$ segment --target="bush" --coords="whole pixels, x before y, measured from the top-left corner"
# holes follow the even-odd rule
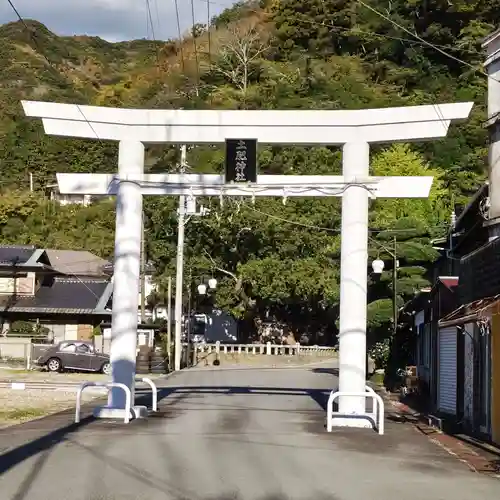
[[[45,337],[49,334],[50,330],[37,323],[19,320],[12,323],[8,332],[6,336],[17,337]]]
[[[375,363],[376,369],[386,369],[389,358],[390,352],[390,339],[384,339],[383,341],[375,343],[369,351],[369,356],[373,359]]]

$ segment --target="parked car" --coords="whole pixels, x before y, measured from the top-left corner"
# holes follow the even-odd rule
[[[86,371],[93,372],[101,372],[105,374],[111,374],[111,367],[109,355],[95,351],[92,341],[63,341],[42,352],[42,353],[34,362],[36,365],[46,367],[49,371],[56,372],[64,370]]]

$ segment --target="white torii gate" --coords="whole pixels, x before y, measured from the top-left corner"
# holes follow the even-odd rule
[[[368,197],[428,197],[433,177],[369,177],[369,143],[428,140],[445,137],[452,120],[467,119],[474,103],[463,103],[347,111],[313,110],[272,111],[156,110],[123,109],[28,101],[22,102],[26,116],[42,118],[45,132],[52,135],[119,141],[118,174],[57,174],[61,194],[117,194],[111,357],[114,382],[125,383],[134,394],[134,382],[137,339],[137,300],[139,289],[139,272],[142,202],[143,195],[242,196],[342,196],[340,312],[339,353],[339,388],[340,392],[359,393],[365,391],[368,242]],[[262,144],[323,145],[343,145],[343,176],[259,176],[256,184],[246,186],[224,185],[223,177],[218,175],[144,175],[144,143],[207,144],[224,143],[226,139],[255,139]],[[365,398],[340,396],[339,413],[353,417],[365,416]],[[124,416],[125,400],[122,391],[113,390],[108,405],[97,413],[102,417]],[[360,427],[372,425],[360,418],[343,418],[336,421],[336,425]],[[142,413],[142,408],[135,408],[135,415]]]

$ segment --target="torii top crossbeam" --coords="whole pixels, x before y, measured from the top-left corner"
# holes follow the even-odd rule
[[[46,134],[115,141],[132,140],[146,143],[211,144],[223,143],[227,138],[252,138],[263,144],[286,144],[307,145],[322,144],[339,145],[356,142],[362,137],[363,142],[376,143],[433,139],[446,136],[451,120],[467,119],[472,107],[472,102],[360,110],[208,110],[150,110],[113,108],[31,101],[21,101],[26,116],[42,118]]]

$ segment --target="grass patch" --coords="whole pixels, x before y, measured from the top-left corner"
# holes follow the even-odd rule
[[[383,373],[374,373],[370,379],[370,383],[371,382],[374,384],[379,386],[383,386],[384,384],[384,380],[385,374]]]
[[[4,374],[15,375],[31,373],[32,373],[32,371],[23,369],[7,368],[0,367],[0,375],[6,375]]]
[[[41,417],[48,414],[48,410],[41,408],[24,408],[22,409],[0,410],[0,420],[9,421],[20,421],[29,420]]]

